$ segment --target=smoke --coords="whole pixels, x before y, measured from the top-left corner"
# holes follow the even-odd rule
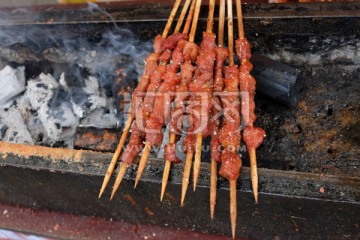
[[[152,50],[152,41],[141,41],[130,29],[120,27],[115,24],[110,24],[100,28],[95,24],[86,25],[61,24],[37,25],[19,25],[10,14],[23,14],[28,19],[37,19],[35,15],[24,9],[20,9],[15,12],[0,12],[1,21],[7,25],[0,25],[0,65],[8,65],[14,68],[25,66],[26,88],[23,95],[19,95],[7,100],[14,102],[10,109],[20,112],[35,144],[48,145],[56,145],[57,141],[65,141],[65,145],[71,148],[74,134],[78,125],[105,127],[113,127],[120,124],[114,121],[123,121],[119,115],[117,120],[115,115],[121,110],[115,100],[115,95],[120,101],[124,98],[118,93],[127,94],[133,88],[138,76],[142,74],[144,67],[144,59]],[[112,16],[91,2],[87,7],[80,11],[90,14],[100,12],[113,22]],[[120,78],[127,78],[133,81],[115,81]]]
[[[11,12],[0,11],[0,15],[2,26],[0,26],[0,52],[4,48],[12,49],[12,53],[0,53],[0,58],[10,61],[19,62],[17,58],[25,58],[17,55],[25,55],[19,49],[26,48],[27,52],[25,59],[34,60],[44,59],[50,62],[57,63],[67,63],[76,64],[87,69],[92,73],[98,73],[102,71],[106,68],[114,68],[118,63],[129,62],[134,63],[139,74],[143,71],[143,60],[152,50],[152,41],[143,42],[139,40],[130,29],[127,29],[117,26],[115,21],[111,15],[94,3],[88,3],[88,6],[83,9],[77,10],[77,12],[89,15],[99,12],[108,19],[109,23],[102,31],[90,24],[86,26],[75,26],[71,24],[49,24],[44,27],[36,24],[21,27],[19,17],[22,16],[26,19],[34,19],[33,23],[35,23],[39,13],[34,13],[24,9],[15,10]],[[66,18],[67,14],[63,14],[62,18]],[[59,17],[58,22],[62,21],[61,17]],[[47,11],[46,9],[43,14],[46,15]],[[79,33],[76,31],[84,31]]]

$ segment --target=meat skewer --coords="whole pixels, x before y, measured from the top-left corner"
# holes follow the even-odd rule
[[[256,80],[249,74],[252,69],[252,65],[250,62],[251,52],[251,48],[250,44],[244,36],[244,32],[242,19],[241,0],[236,0],[236,7],[238,19],[238,24],[239,38],[236,42],[236,50],[240,60],[241,60],[241,65],[239,69],[240,83],[240,88],[242,95],[242,115],[243,121],[246,127],[243,132],[243,138],[248,150],[250,158],[251,178],[254,197],[256,203],[258,203],[258,178],[256,158],[256,148],[262,143],[265,136],[265,131],[258,127],[254,127],[253,124],[256,120],[256,116],[254,112],[255,108],[255,104],[254,100]]]
[[[201,98],[205,97],[205,99],[200,99],[202,106],[195,106],[193,110],[201,116],[198,118],[194,118],[194,120],[199,120],[194,122],[195,128],[198,133],[196,134],[195,153],[193,173],[193,182],[194,190],[195,192],[200,171],[201,159],[202,141],[206,136],[210,135],[210,129],[211,123],[210,119],[212,104],[212,89],[214,80],[213,76],[213,72],[216,55],[215,50],[215,34],[211,32],[213,28],[214,16],[215,0],[210,0],[206,31],[203,35],[201,46],[201,50],[196,63],[197,67],[195,74],[194,81],[188,89],[193,92],[201,93]],[[199,122],[204,120],[206,124],[202,130],[200,131],[202,123]],[[205,110],[204,107],[204,101],[205,103]]]
[[[209,135],[210,116],[210,112],[212,102],[213,69],[215,57],[215,36],[212,32],[214,6],[215,8],[215,2],[211,0],[209,4],[209,9],[208,22],[206,32],[203,33],[203,38],[200,49],[200,53],[196,61],[196,68],[193,80],[189,85],[189,91],[192,95],[190,100],[190,104],[187,108],[189,124],[188,132],[184,140],[184,149],[187,154],[183,173],[182,184],[181,205],[183,205],[188,185],[194,151],[195,151],[194,174],[194,190],[195,190],[200,168],[201,158],[201,154],[202,138]],[[202,121],[206,122],[206,126],[202,126]],[[205,95],[205,101],[201,98]],[[202,107],[205,105],[205,109]]]
[[[134,120],[137,115],[142,116],[142,105],[146,98],[141,98],[148,89],[154,77],[159,78],[162,74],[156,71],[163,66],[157,66],[158,59],[164,63],[169,57],[169,51],[175,46],[174,42],[178,41],[182,36],[179,34],[175,33],[169,37],[166,37],[170,29],[178,8],[181,0],[176,0],[176,1],[172,10],[169,18],[162,35],[155,38],[154,42],[154,46],[155,54],[150,54],[148,58],[152,56],[157,55],[156,64],[151,66],[151,71],[145,71],[144,76],[139,83],[133,94],[131,105],[131,111],[129,119]],[[120,184],[128,166],[133,163],[137,155],[141,150],[143,145],[142,140],[144,136],[140,129],[136,126],[137,127],[133,127],[133,131],[131,135],[130,140],[121,158],[122,161],[119,172],[114,184],[111,196],[111,200],[112,199]],[[135,122],[133,125],[143,126],[140,124]],[[128,120],[129,124],[131,127],[131,121]],[[121,137],[126,139],[126,135]],[[137,117],[140,122],[142,119]],[[145,70],[147,70],[147,63]],[[120,153],[116,154],[120,156]],[[143,112],[146,114],[146,111]]]
[[[176,91],[175,90],[180,81],[180,76],[177,74],[184,60],[182,52],[186,44],[185,38],[184,41],[179,41],[172,55],[172,63],[166,67],[166,73],[163,77],[164,82],[159,86],[159,90],[154,102],[154,106],[151,113],[149,111],[149,117],[146,123],[147,129],[152,131],[146,132],[146,142],[143,153],[140,160],[135,182],[134,189],[137,185],[138,184],[146,165],[148,158],[150,152],[151,146],[159,146],[163,139],[162,129],[164,125],[165,125],[170,113],[170,108],[172,100],[172,96],[168,94]],[[189,28],[188,26],[185,26],[183,34],[186,35]],[[191,21],[187,21],[187,25],[191,23]],[[189,18],[192,18],[190,11]]]
[[[224,112],[224,118],[222,126],[219,133],[219,140],[224,150],[221,155],[221,167],[219,171],[220,175],[228,179],[230,188],[230,215],[232,235],[234,239],[235,235],[237,216],[236,183],[239,175],[242,163],[241,159],[238,153],[238,148],[240,145],[240,120],[239,97],[239,78],[237,66],[234,63],[233,25],[232,4],[232,0],[227,0],[228,35],[229,66],[225,68],[225,78],[224,80],[225,86],[223,91],[226,95],[222,97],[222,101]]]
[[[176,90],[176,94],[174,102],[174,107],[171,112],[170,133],[169,144],[166,145],[164,149],[165,155],[164,157],[165,161],[164,173],[163,174],[161,192],[160,197],[160,201],[162,201],[166,188],[170,171],[171,163],[177,163],[181,162],[176,156],[175,144],[176,140],[176,135],[181,134],[182,127],[183,117],[185,110],[184,102],[188,97],[188,84],[192,77],[193,72],[194,68],[191,64],[195,61],[198,54],[198,49],[197,45],[193,42],[194,38],[193,34],[189,36],[190,41],[186,42],[183,51],[184,63],[181,70],[180,74],[181,82],[178,86]],[[196,2],[197,1],[193,0],[191,6],[189,16],[193,16]],[[197,25],[197,19],[194,19],[193,24]]]
[[[216,54],[215,69],[215,77],[214,84],[213,88],[214,94],[213,98],[214,104],[212,108],[212,129],[210,146],[211,154],[211,166],[210,173],[211,171],[210,182],[210,215],[212,220],[214,217],[215,207],[216,203],[217,173],[217,163],[221,161],[221,156],[219,137],[220,114],[220,110],[217,108],[221,106],[221,102],[220,97],[215,95],[222,93],[223,89],[223,67],[226,60],[228,56],[228,50],[223,47],[224,30],[225,18],[225,0],[220,0],[219,16],[218,39],[218,45],[215,49]]]
[[[188,134],[187,135],[184,140],[184,151],[186,152],[186,156],[183,173],[182,182],[181,201],[181,205],[182,207],[184,201],[187,189],[189,182],[190,174],[194,152],[194,143],[193,136]],[[194,19],[194,21],[198,19],[201,5],[201,0],[196,0]],[[190,41],[194,41],[197,26],[196,21],[192,26],[190,34],[191,37]],[[188,132],[193,130],[189,125],[187,133]],[[192,76],[193,69],[191,69],[191,74]]]
[[[140,127],[141,134],[137,132],[131,135],[129,143],[121,157],[122,167],[125,168],[130,164],[134,164],[136,157],[142,149],[143,146],[142,141],[145,136],[144,131],[148,130],[147,129],[147,118],[148,120],[153,109],[155,106],[153,101],[155,97],[154,94],[159,90],[162,83],[162,79],[166,72],[166,65],[169,61],[171,56],[172,50],[177,44],[180,40],[187,36],[184,34],[175,33],[164,40],[163,45],[166,48],[163,53],[159,58],[161,63],[155,70],[151,75],[150,79],[150,83],[148,86],[148,91],[145,96],[142,105],[140,100],[139,105],[135,105],[136,114],[136,118],[135,123],[137,126],[136,130]],[[116,180],[113,188],[112,195],[113,196],[118,188],[120,183],[123,176],[118,176]]]
[[[162,50],[157,46],[161,45],[162,40],[166,38],[171,26],[177,11],[181,0],[177,0],[174,5],[170,15],[168,21],[160,38],[155,39],[154,46],[154,53],[149,55],[145,61],[146,62],[145,67],[144,73],[139,81],[139,85],[134,91],[134,93],[139,92],[144,92],[146,89],[149,82],[149,78],[155,69],[158,61],[158,57]],[[113,172],[126,140],[130,129],[135,118],[133,111],[129,115],[124,127],[123,132],[118,145],[107,170],[100,190],[99,197],[103,194]],[[134,98],[133,97],[131,106],[135,105]]]

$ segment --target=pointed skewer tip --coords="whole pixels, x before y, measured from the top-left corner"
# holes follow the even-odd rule
[[[199,175],[200,174],[201,158],[202,144],[203,136],[202,138],[202,133],[198,133],[196,136],[195,155],[193,170],[193,191],[197,190],[196,189],[197,184]]]
[[[236,180],[231,180],[230,183],[230,213],[231,227],[233,240],[235,237],[236,228],[237,216],[237,208],[236,191]]]
[[[141,157],[137,171],[136,179],[135,180],[134,189],[136,188],[144,171],[146,164],[147,163],[150,152],[151,147],[151,143],[147,141],[145,145],[144,150]]]
[[[98,194],[98,199],[100,199],[103,193],[103,191],[100,191],[99,196]]]
[[[256,204],[258,201],[258,175],[256,157],[256,151],[257,150],[253,149],[249,151],[250,157],[250,163],[251,179],[253,191],[254,198]]]
[[[182,183],[181,200],[181,206],[183,205],[185,198],[187,190],[189,183],[190,174],[192,163],[193,154],[192,152],[188,152],[186,156],[186,157],[183,174]]]
[[[171,166],[171,161],[166,160],[165,163],[163,175],[162,182],[161,193],[160,198],[161,203],[163,198],[163,197],[166,190],[168,180]],[[175,139],[175,136],[171,136],[170,143],[174,143]]]
[[[111,200],[114,196],[121,183],[122,180],[126,172],[128,165],[128,163],[125,163],[123,162],[120,167],[120,169],[117,177],[113,186],[113,187],[110,199]]]

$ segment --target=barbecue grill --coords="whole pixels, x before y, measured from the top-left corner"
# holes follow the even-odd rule
[[[136,171],[135,165],[129,169],[116,197],[110,203],[108,190],[102,199],[97,198],[102,179],[117,144],[124,122],[128,99],[136,84],[141,54],[149,50],[148,43],[163,29],[172,6],[153,2],[140,6],[133,2],[98,5],[84,5],[44,6],[25,9],[3,9],[0,14],[0,59],[3,66],[8,65],[15,69],[23,65],[26,82],[44,73],[50,74],[58,80],[63,72],[75,82],[84,77],[95,76],[106,94],[111,99],[108,111],[115,114],[106,125],[82,120],[73,130],[75,138],[71,144],[65,141],[54,141],[47,143],[38,139],[40,146],[0,142],[0,202],[41,209],[48,209],[70,213],[102,217],[129,222],[143,223],[215,234],[230,235],[228,219],[228,182],[224,179],[218,179],[218,196],[214,221],[210,220],[208,203],[210,174],[209,169],[209,155],[203,154],[197,192],[189,192],[184,206],[180,208],[182,165],[172,166],[167,192],[162,203],[158,202],[164,162],[157,153],[153,154],[136,191],[133,187]],[[237,236],[252,238],[336,238],[359,238],[360,188],[359,104],[360,24],[360,3],[290,3],[285,4],[247,4],[243,6],[246,34],[253,46],[253,51],[299,69],[305,79],[298,104],[293,109],[281,104],[262,94],[256,94],[257,125],[267,130],[267,137],[258,152],[260,203],[254,206],[252,197],[248,154],[243,152],[244,167],[238,182],[238,221]],[[133,56],[122,50],[116,53],[128,40],[140,46]],[[200,14],[197,38],[205,28],[207,10],[205,6]],[[81,87],[68,81],[67,85],[75,91],[72,96],[78,95]],[[0,131],[0,137],[4,138],[11,131],[3,127]],[[11,107],[5,107],[0,111],[11,112]]]

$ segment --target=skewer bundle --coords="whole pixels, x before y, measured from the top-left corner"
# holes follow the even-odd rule
[[[143,150],[139,165],[135,182],[136,187],[146,166],[151,147],[160,145],[163,141],[163,128],[169,125],[170,132],[169,143],[164,147],[165,157],[165,164],[160,199],[162,201],[167,185],[171,164],[181,162],[176,155],[176,143],[180,136],[185,131],[184,150],[186,154],[182,184],[181,205],[183,205],[190,178],[190,172],[193,164],[193,182],[195,191],[200,170],[202,142],[203,138],[211,135],[211,175],[210,202],[211,218],[214,217],[216,198],[217,166],[221,162],[219,174],[229,180],[230,192],[230,211],[232,235],[235,237],[237,211],[236,204],[236,184],[241,168],[241,160],[238,151],[241,139],[241,119],[246,127],[242,134],[245,143],[250,153],[251,173],[255,201],[258,201],[256,158],[255,150],[261,143],[265,134],[262,129],[253,126],[255,119],[254,109],[255,79],[249,74],[252,66],[249,60],[251,55],[250,45],[244,36],[240,0],[235,1],[238,19],[239,38],[236,42],[236,51],[241,62],[240,69],[234,62],[233,12],[231,0],[227,0],[228,44],[228,48],[224,48],[225,0],[220,0],[219,13],[218,46],[215,44],[216,36],[213,32],[215,0],[210,0],[206,31],[203,34],[200,47],[194,41],[201,4],[201,0],[186,0],[173,34],[168,36],[171,26],[182,0],[176,0],[163,33],[154,39],[154,52],[145,59],[146,63],[144,73],[141,77],[138,85],[133,94],[131,104],[131,110],[118,146],[107,171],[100,191],[99,198],[103,194],[120,156],[120,169],[112,190],[111,199],[113,198],[129,165],[134,164],[139,153]],[[131,135],[128,143],[123,153],[121,152],[131,128]],[[183,125],[186,118],[188,126],[186,132]],[[182,34],[179,32],[187,15]],[[228,66],[224,67],[227,60]]]

